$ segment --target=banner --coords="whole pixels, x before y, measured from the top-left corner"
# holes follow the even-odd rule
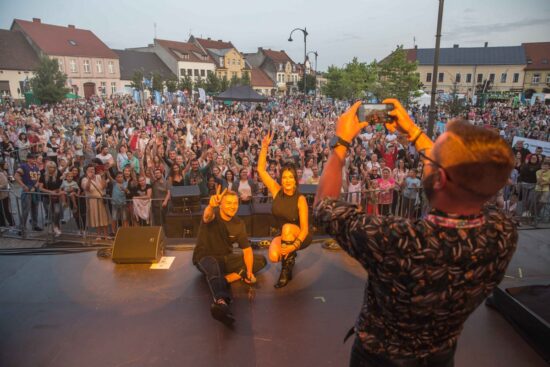
[[[206,94],[204,89],[202,88],[198,88],[199,94],[199,98],[201,101],[201,102],[205,103],[206,101]]]
[[[154,96],[155,104],[158,105],[162,104],[162,100],[161,93],[158,91],[154,91]]]
[[[136,90],[134,90],[133,93],[133,97],[135,101],[139,104],[141,104],[141,100],[140,91]]]
[[[528,149],[531,153],[535,153],[535,149],[538,147],[542,147],[543,149],[543,153],[546,157],[550,157],[550,142],[538,140],[519,137],[515,136],[513,140],[512,146],[515,146],[517,141],[523,141],[523,144],[524,148]]]

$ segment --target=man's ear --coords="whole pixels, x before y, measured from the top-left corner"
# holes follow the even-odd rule
[[[445,172],[442,168],[438,168],[437,172],[437,176],[434,182],[434,189],[436,189],[440,190],[444,188],[445,188],[447,181],[447,177]]]

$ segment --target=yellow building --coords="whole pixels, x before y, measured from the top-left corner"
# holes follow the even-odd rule
[[[0,97],[7,96],[17,99],[24,99],[25,88],[30,88],[29,81],[34,76],[33,72],[39,64],[38,56],[26,40],[21,32],[5,30],[0,30]]]
[[[193,43],[209,54],[214,61],[216,68],[216,75],[220,78],[226,78],[230,81],[233,77],[242,78],[246,72],[250,78],[250,69],[247,65],[244,57],[235,47],[231,42],[227,42],[220,40],[204,39],[191,36],[188,42]]]
[[[526,63],[525,53],[522,46],[500,47],[484,47],[462,48],[456,45],[452,48],[441,48],[437,79],[437,91],[441,93],[451,93],[456,88],[457,93],[472,96],[489,82],[492,91],[519,91],[523,90],[524,70]],[[431,89],[435,49],[415,49],[407,49],[407,60],[418,62],[418,71],[423,90],[429,93]]]

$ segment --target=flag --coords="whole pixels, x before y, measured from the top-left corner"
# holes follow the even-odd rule
[[[154,91],[154,95],[155,103],[156,105],[160,105],[162,103],[162,99],[161,95],[159,91]]]
[[[206,94],[204,89],[202,88],[198,88],[199,94],[199,98],[201,101],[201,102],[205,103],[206,101]]]
[[[134,90],[133,93],[133,97],[135,101],[139,104],[141,103],[140,92],[138,90]]]

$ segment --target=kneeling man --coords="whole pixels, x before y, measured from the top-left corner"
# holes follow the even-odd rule
[[[247,236],[245,224],[240,218],[235,216],[239,205],[239,199],[235,192],[225,190],[220,192],[222,187],[218,186],[215,195],[211,196],[209,204],[204,211],[198,234],[197,243],[193,255],[193,264],[204,274],[213,297],[213,302],[211,306],[211,313],[213,317],[227,325],[231,325],[235,321],[229,307],[231,296],[228,283],[243,279],[246,283],[255,283],[254,274],[266,266],[266,258],[261,255],[254,255]],[[233,253],[231,245],[236,242],[242,250],[242,255]]]

